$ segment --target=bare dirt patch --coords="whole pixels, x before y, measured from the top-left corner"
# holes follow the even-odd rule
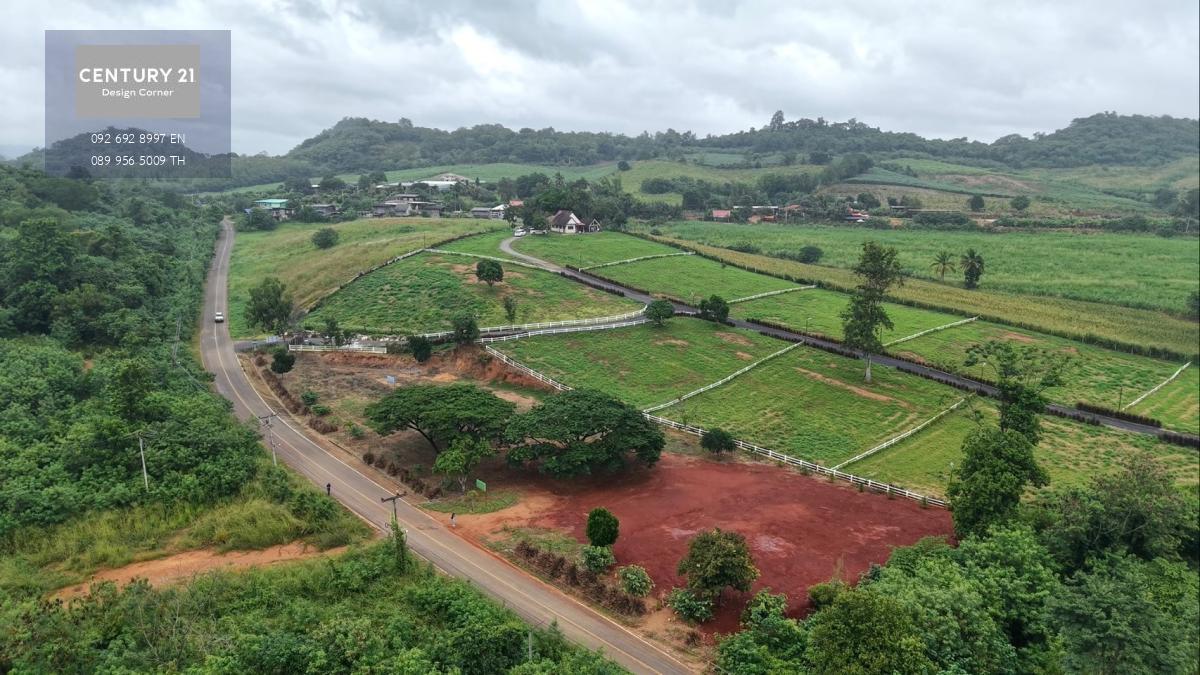
[[[724,332],[716,332],[715,335],[724,342],[741,346],[752,346],[753,343],[748,339],[743,336],[732,333]]]
[[[458,515],[459,532],[482,543],[508,537],[512,528],[557,529],[584,543],[587,512],[600,505],[609,509],[621,520],[621,534],[614,548],[619,565],[642,564],[655,580],[654,598],[660,598],[684,581],[674,571],[692,536],[715,525],[745,535],[762,575],[749,594],[727,593],[716,619],[702,627],[706,633],[736,631],[740,612],[753,593],[765,587],[788,594],[791,614],[800,615],[807,610],[807,588],[840,572],[852,582],[873,563],[883,564],[894,546],[908,545],[926,536],[951,534],[952,526],[949,512],[858,490],[774,466],[757,463],[721,463],[668,452],[653,469],[631,468],[622,473],[578,481],[556,481],[522,470],[496,469],[488,484],[521,490],[523,497],[516,506],[486,515]]]
[[[1030,336],[1013,332],[1004,332],[998,336],[1001,339],[1030,344],[1038,342],[1039,341]]]
[[[148,580],[153,586],[162,586],[186,581],[199,574],[215,570],[234,570],[265,566],[319,556],[337,555],[347,549],[343,547],[321,551],[300,542],[294,542],[261,550],[220,553],[207,549],[193,550],[158,559],[134,563],[120,568],[96,572],[88,582],[64,588],[56,592],[53,597],[65,600],[87,594],[92,583],[111,581],[122,587],[137,578]]]
[[[883,402],[895,403],[907,408],[912,406],[906,402],[898,400],[888,396],[867,390],[804,368],[795,367],[796,371],[810,378],[831,386],[837,387],[845,390],[867,399]]]
[[[739,359],[749,361],[754,359],[753,355],[744,352],[738,351],[734,355]]]
[[[690,344],[689,341],[680,339],[665,339],[654,341],[653,344],[658,345],[688,346]]]

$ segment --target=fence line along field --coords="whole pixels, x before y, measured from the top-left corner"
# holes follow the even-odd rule
[[[278,277],[290,292],[298,306],[306,307],[354,277],[356,273],[384,262],[400,254],[458,236],[503,227],[503,223],[473,219],[371,218],[333,224],[284,222],[272,231],[237,232],[229,269],[229,308],[225,311],[233,337],[251,336],[256,332],[244,323],[243,312],[249,289],[268,276]],[[319,249],[311,241],[312,234],[323,227],[331,227],[338,232],[338,243],[330,249]]]
[[[679,249],[616,232],[601,232],[578,236],[541,235],[524,237],[515,242],[514,249],[522,253],[563,265],[585,267],[643,256],[676,253]]]
[[[757,299],[734,305],[731,313],[736,317],[758,321],[764,321],[789,327],[793,329],[841,339],[843,333],[841,312],[847,307],[849,298],[847,294],[821,289],[812,289]],[[959,316],[890,303],[886,303],[885,308],[894,325],[893,329],[884,331],[881,338],[884,343],[961,320]]]
[[[874,366],[871,383],[865,383],[862,362],[803,346],[766,363],[723,386],[655,413],[679,422],[727,429],[737,438],[827,466],[836,464],[924,422],[962,397],[955,389],[889,368]]]
[[[475,277],[475,258],[423,253],[365,275],[327,298],[307,317],[306,323],[317,329],[325,318],[336,318],[341,326],[356,332],[394,335],[418,332],[433,332],[451,329],[454,317],[466,315],[475,317],[480,326],[512,324],[505,312],[503,301],[510,297],[517,301],[515,324],[609,316],[635,311],[641,304],[573,282],[553,273],[516,265],[503,265],[503,280],[491,286]]]
[[[857,262],[864,239],[895,247],[908,275],[937,281],[939,274],[930,266],[938,252],[950,251],[956,258],[970,247],[979,252],[987,262],[983,282],[987,288],[1028,295],[1045,295],[1183,313],[1189,294],[1197,289],[1200,249],[1194,236],[1166,237],[1144,234],[1049,231],[992,233],[906,229],[871,229],[812,225],[738,224],[688,221],[671,223],[659,227],[666,236],[722,247],[755,246],[765,254],[792,253],[812,244],[823,250],[820,264],[848,269]],[[946,274],[946,282],[960,287],[962,283],[961,271]]]
[[[1007,327],[987,322],[977,321],[945,331],[932,333],[898,345],[891,351],[899,355],[917,358],[945,370],[964,373],[970,376],[994,379],[996,374],[981,364],[967,369],[963,364],[971,345],[991,340],[1007,341],[1019,346],[1042,348],[1072,361],[1064,386],[1051,392],[1052,399],[1071,405],[1079,401],[1118,409],[1165,380],[1181,365],[1165,361],[1105,349],[1060,338]],[[1190,399],[1195,402],[1200,393],[1193,390]],[[1187,401],[1188,395],[1181,392],[1180,397]]]
[[[983,288],[974,290],[918,279],[907,279],[903,285],[892,289],[889,294],[900,301],[933,307],[967,316],[991,317],[1011,325],[1044,332],[1154,350],[1165,350],[1182,356],[1181,362],[1194,355],[1200,342],[1200,323],[1159,311],[1132,308],[1100,303],[1045,296],[1030,296],[988,290],[986,277]],[[847,289],[857,284],[857,277],[848,269],[802,263],[756,254],[746,253],[686,240],[661,237],[661,241],[670,241],[714,258],[768,273],[816,281]]]
[[[597,332],[542,336],[497,343],[492,346],[523,364],[571,387],[600,389],[641,408],[661,403],[711,383],[779,349],[784,343],[752,332],[721,326],[700,320],[679,317],[668,321],[662,326],[646,325]]]
[[[1127,408],[1129,412],[1152,417],[1161,420],[1166,427],[1200,435],[1200,370],[1194,362],[1177,377],[1177,378],[1135,405]]]
[[[1051,478],[1051,487],[1086,484],[1091,477],[1113,470],[1121,458],[1136,451],[1147,451],[1155,455],[1174,476],[1181,487],[1194,490],[1200,480],[1200,458],[1194,449],[1163,443],[1151,436],[1123,431],[1108,427],[1087,425],[1046,415],[1042,420],[1043,438],[1035,450],[1035,457]],[[976,399],[971,404],[948,415],[918,434],[886,450],[844,467],[847,472],[941,497],[945,496],[953,471],[962,461],[962,443],[977,426],[976,414],[994,425],[997,417],[995,407],[989,402]]]

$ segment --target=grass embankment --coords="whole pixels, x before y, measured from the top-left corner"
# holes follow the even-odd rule
[[[265,458],[258,476],[243,487],[239,496],[214,504],[177,503],[98,512],[82,515],[78,520],[50,528],[29,528],[0,542],[0,598],[7,594],[41,593],[86,580],[91,573],[194,549],[209,548],[220,551],[255,550],[299,540],[323,550],[360,541],[371,535],[367,525],[288,470],[272,467]]]
[[[936,281],[940,276],[930,267],[937,253],[948,250],[956,257],[972,247],[986,260],[983,288],[1017,294],[1058,297],[1182,313],[1189,294],[1197,289],[1197,278],[1200,273],[1200,249],[1194,237],[1165,238],[1154,235],[1052,231],[988,233],[962,231],[888,230],[808,225],[776,224],[739,225],[723,223],[681,222],[660,227],[664,235],[719,247],[754,245],[766,253],[799,251],[803,246],[816,245],[824,252],[821,265],[848,269],[858,262],[863,241],[871,240],[897,248],[900,262],[909,276]],[[962,288],[962,271],[947,273],[946,286]]]
[[[1051,489],[1068,485],[1083,485],[1093,476],[1114,470],[1118,460],[1132,452],[1147,450],[1154,454],[1175,477],[1180,486],[1194,491],[1200,477],[1200,460],[1193,449],[1161,443],[1153,437],[1100,426],[1091,426],[1051,417],[1042,417],[1043,437],[1035,452],[1035,457],[1051,478]],[[847,472],[903,486],[913,490],[944,497],[954,470],[962,461],[961,449],[964,439],[976,428],[975,411],[994,424],[996,417],[995,409],[990,403],[975,401],[971,409],[963,408],[945,417],[932,426],[892,447],[845,467]]]
[[[502,221],[489,221],[502,225],[501,229],[491,232],[464,238],[439,247],[443,249],[507,259],[512,259],[510,255],[500,250],[499,246],[502,241],[512,236],[512,230]]]
[[[476,279],[474,272],[477,259],[450,255],[420,254],[372,272],[325,299],[306,319],[306,324],[317,328],[326,317],[335,317],[342,327],[359,332],[375,334],[401,334],[449,330],[454,316],[474,315],[481,326],[506,325],[510,323],[503,306],[504,297],[514,297],[517,302],[516,323],[525,323],[609,316],[636,311],[642,304],[576,283],[550,272],[516,265],[504,265],[504,280],[491,286]]]
[[[238,232],[231,258],[229,274],[229,305],[225,311],[232,336],[245,337],[257,334],[245,322],[243,315],[250,288],[268,276],[278,277],[290,292],[298,306],[306,307],[353,278],[357,272],[379,264],[400,254],[464,234],[485,231],[504,226],[503,222],[475,219],[374,218],[331,224],[282,223],[274,232]],[[311,242],[312,233],[323,227],[333,227],[339,234],[339,244],[328,250],[317,249]]]
[[[659,327],[648,324],[629,328],[570,334],[543,336],[494,344],[496,348],[528,366],[573,387],[599,389],[641,408],[664,402],[713,382],[756,360],[785,347],[785,343],[752,333],[693,319],[676,318]]]
[[[872,370],[872,383],[865,383],[862,362],[802,346],[755,369],[718,388],[656,413],[674,420],[704,427],[722,427],[740,439],[821,464],[833,465],[921,423],[957,401],[962,394],[951,388],[888,368],[876,366]]]
[[[1113,345],[1165,351],[1184,356],[1195,355],[1200,344],[1200,324],[1160,312],[1061,298],[1036,297],[985,290],[970,291],[949,285],[909,278],[903,286],[893,289],[891,296],[900,301],[968,316],[979,315],[1007,324],[1058,335],[1083,338]],[[850,269],[800,263],[761,255],[744,253],[677,238],[659,237],[658,239],[694,249],[710,256],[771,274],[788,275],[800,279],[819,281],[837,288],[852,288],[858,281]]]

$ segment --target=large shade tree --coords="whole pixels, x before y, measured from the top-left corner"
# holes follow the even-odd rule
[[[366,407],[366,415],[369,425],[382,437],[403,429],[412,429],[424,437],[435,451],[440,451],[461,436],[471,436],[488,440],[499,440],[515,409],[514,404],[476,386],[467,383],[447,386],[421,385],[399,388]]]

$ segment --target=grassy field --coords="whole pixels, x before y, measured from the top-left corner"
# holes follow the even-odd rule
[[[633,263],[602,268],[597,273],[621,283],[674,297],[695,305],[702,299],[715,294],[729,300],[796,286],[789,282],[727,266],[698,256],[679,256],[646,260]]]
[[[1200,249],[1195,238],[1166,238],[1150,235],[1102,233],[1090,234],[1058,231],[987,233],[957,231],[879,230],[846,227],[694,222],[679,222],[660,227],[664,235],[720,247],[753,244],[765,253],[794,252],[810,244],[823,249],[822,265],[849,269],[857,262],[865,239],[896,247],[903,267],[908,275],[935,281],[938,277],[930,267],[937,252],[948,251],[956,256],[973,247],[983,256],[987,267],[982,279],[983,288],[1021,294],[1054,296],[1176,312],[1183,312],[1188,295],[1196,290],[1200,269]],[[961,288],[961,273],[949,273],[945,283]]]
[[[502,304],[505,297],[512,296],[518,301],[517,323],[524,323],[607,316],[636,311],[641,304],[575,283],[550,272],[513,265],[506,266],[503,281],[492,286],[477,280],[474,274],[476,260],[466,257],[432,254],[421,254],[380,269],[357,280],[328,298],[306,318],[306,323],[318,328],[325,317],[335,317],[344,328],[371,334],[399,334],[448,330],[454,317],[466,314],[475,316],[481,327],[510,324]]]
[[[682,195],[678,193],[651,194],[642,192],[641,187],[644,180],[656,178],[676,178],[685,177],[704,180],[720,184],[731,182],[754,183],[759,176],[766,174],[783,174],[812,173],[820,171],[822,167],[809,165],[775,166],[760,168],[730,168],[660,160],[632,161],[631,170],[618,173],[624,188],[641,200],[663,202],[678,205],[682,203]]]
[[[311,243],[312,233],[328,224],[282,223],[277,230],[266,232],[241,232],[237,234],[229,270],[229,305],[225,310],[233,337],[245,337],[258,334],[244,322],[243,313],[250,288],[268,276],[279,277],[300,307],[306,307],[353,277],[357,271],[369,268],[402,253],[463,234],[489,230],[504,223],[474,219],[380,218],[351,221],[331,225],[339,234],[339,243],[331,249],[320,250]]]
[[[448,250],[487,255],[500,258],[511,259],[509,255],[500,250],[499,246],[502,241],[512,236],[512,230],[505,225],[499,229],[491,232],[458,240],[444,246],[437,247]],[[489,221],[495,223],[502,221]]]
[[[1166,428],[1200,435],[1200,369],[1193,363],[1177,378],[1128,410],[1135,413],[1150,416],[1161,420]]]
[[[1191,449],[1162,443],[1152,437],[1104,427],[1090,426],[1052,417],[1043,417],[1044,437],[1035,451],[1036,458],[1050,476],[1052,488],[1086,483],[1091,476],[1112,470],[1121,457],[1137,450],[1151,451],[1175,476],[1178,484],[1194,490],[1200,476],[1197,452]],[[926,430],[888,449],[845,467],[846,472],[903,486],[918,492],[944,497],[954,469],[961,461],[961,446],[967,435],[976,428],[976,411],[989,421],[995,421],[995,409],[990,404],[976,401],[972,409],[963,408],[947,416]]]
[[[787,344],[754,333],[725,327],[694,319],[674,318],[661,327],[649,325],[614,330],[547,336],[497,343],[495,347],[524,364],[570,386],[604,391],[641,408],[661,403],[720,379],[753,361],[780,349]]]
[[[841,313],[847,306],[849,299],[847,294],[821,289],[809,289],[749,301],[733,305],[731,314],[737,317],[752,320],[766,321],[839,339],[843,336]],[[886,303],[885,308],[894,325],[892,330],[883,332],[884,343],[929,329],[959,321],[962,317],[890,303]]]
[[[873,367],[873,382],[865,383],[861,362],[802,346],[749,372],[727,384],[657,413],[673,420],[706,427],[722,427],[741,439],[826,465],[836,464],[928,419],[961,397],[957,390],[888,368]]]
[[[680,252],[671,247],[615,232],[601,232],[587,235],[560,235],[554,234],[523,237],[514,243],[513,248],[522,253],[563,265],[583,267],[644,256]]]
[[[949,330],[930,334],[898,345],[891,350],[897,354],[920,358],[943,369],[994,379],[996,374],[982,366],[963,368],[969,346],[989,340],[1009,341],[1018,346],[1038,347],[1074,360],[1066,386],[1049,392],[1052,398],[1067,404],[1082,401],[1114,408],[1137,397],[1170,376],[1179,364],[1099,348],[1051,336],[1024,331],[986,322],[979,321]]]
[[[904,285],[892,290],[892,297],[905,301],[920,303],[968,315],[978,314],[1008,323],[1046,332],[1095,337],[1155,349],[1165,349],[1185,355],[1195,355],[1200,344],[1200,324],[1157,311],[1121,307],[1100,303],[1048,297],[1033,297],[984,289],[970,291],[950,285],[910,278]],[[663,241],[673,241],[700,251],[708,255],[769,273],[790,275],[796,278],[817,280],[842,288],[852,288],[858,281],[849,269],[806,264],[760,255],[744,253],[685,240],[663,237]]]

